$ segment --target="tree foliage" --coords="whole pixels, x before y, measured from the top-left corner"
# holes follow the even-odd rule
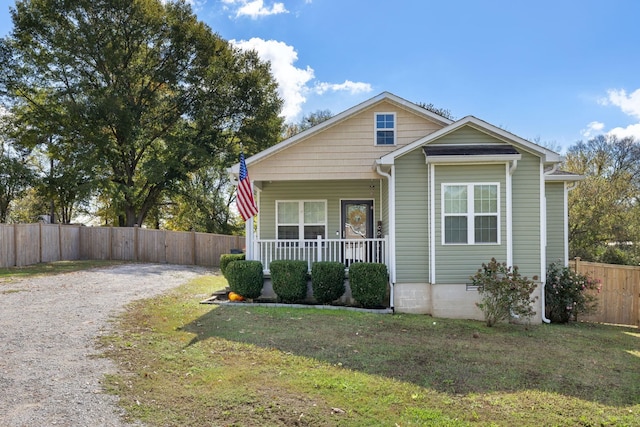
[[[437,107],[432,103],[430,103],[418,102],[417,105],[431,112],[441,116],[450,120],[454,120],[455,118],[449,109],[448,109]]]
[[[278,115],[281,105],[268,64],[261,62],[256,53],[236,50],[197,19],[186,2],[165,2],[158,0],[18,0],[12,12],[14,31],[0,42],[0,64],[4,72],[0,78],[0,88],[13,110],[19,111],[33,136],[24,140],[33,146],[48,143],[49,156],[59,162],[73,160],[68,172],[88,172],[120,225],[142,224],[151,210],[191,174],[209,166],[235,163],[240,140],[249,155],[277,141],[282,122]],[[56,182],[49,181],[50,189],[56,188]]]
[[[309,114],[305,114],[302,118],[298,123],[290,124],[284,126],[283,136],[285,139],[293,136],[301,132],[319,124],[329,119],[333,116],[330,110],[324,109],[326,110],[318,110]]]
[[[640,241],[640,145],[632,138],[619,139],[614,136],[599,136],[585,142],[579,142],[568,150],[565,166],[567,170],[586,177],[569,194],[569,232],[570,252],[572,257],[578,256],[590,261],[612,262],[626,264],[635,264],[639,261],[638,246]]]
[[[32,171],[28,166],[24,156],[18,156],[5,153],[5,150],[0,149],[0,223],[7,222],[11,203],[26,193],[34,181],[35,177]]]

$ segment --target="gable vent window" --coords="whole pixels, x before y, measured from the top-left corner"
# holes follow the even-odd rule
[[[395,113],[375,113],[375,137],[376,145],[395,145],[396,141],[396,118]]]

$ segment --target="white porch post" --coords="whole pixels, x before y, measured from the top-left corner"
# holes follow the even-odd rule
[[[256,252],[254,245],[255,241],[254,229],[253,224],[253,217],[245,222],[245,256],[247,260],[255,260],[254,255]]]
[[[323,236],[321,235],[317,235],[317,242],[316,249],[317,247],[316,253],[317,251],[317,258],[315,258],[319,261],[323,261],[322,256],[322,244]]]

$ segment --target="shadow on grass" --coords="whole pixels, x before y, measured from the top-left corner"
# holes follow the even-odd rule
[[[454,395],[482,394],[536,390],[564,395],[613,406],[640,404],[640,336],[637,329],[589,324],[523,326],[506,324],[488,328],[482,322],[436,319],[421,315],[385,315],[313,309],[261,308],[248,306],[218,306],[180,329],[195,335],[188,346],[209,339],[226,339],[316,359],[331,364],[340,364],[345,368],[413,383],[419,386]]]

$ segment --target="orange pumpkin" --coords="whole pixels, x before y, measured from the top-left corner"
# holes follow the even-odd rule
[[[234,292],[230,292],[228,296],[228,299],[231,301],[242,301],[245,299],[242,296]]]

